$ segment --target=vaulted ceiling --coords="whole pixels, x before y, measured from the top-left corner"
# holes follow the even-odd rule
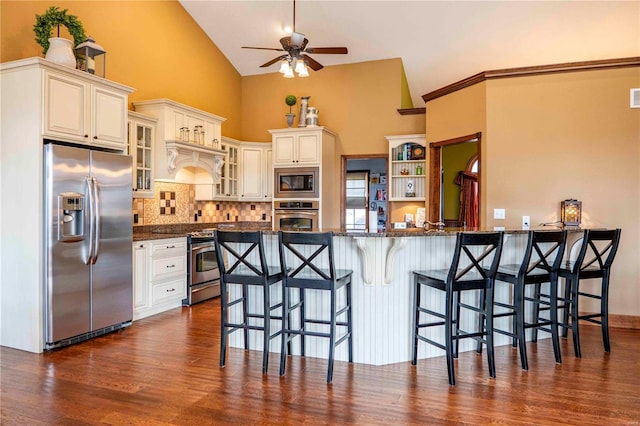
[[[640,2],[636,1],[332,1],[296,0],[296,31],[304,33],[309,40],[309,47],[347,46],[350,52],[346,55],[318,54],[309,56],[326,66],[393,58],[402,59],[415,108],[424,105],[421,95],[479,72],[494,69],[590,60],[640,56]],[[278,72],[278,64],[265,68],[258,67],[282,53],[274,51],[242,49],[241,46],[280,47],[278,40],[285,35],[284,28],[293,24],[293,1],[243,1],[181,0],[180,2],[242,76]]]

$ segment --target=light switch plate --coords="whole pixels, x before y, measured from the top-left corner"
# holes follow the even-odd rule
[[[407,227],[407,226],[406,222],[394,222],[393,224],[393,228],[396,229],[406,229]]]
[[[498,219],[502,220],[505,219],[506,215],[506,213],[505,209],[494,209],[494,219]]]
[[[525,230],[529,230],[530,228],[530,216],[522,216],[522,229]]]

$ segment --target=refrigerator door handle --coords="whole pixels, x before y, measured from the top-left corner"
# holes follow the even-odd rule
[[[88,192],[88,201],[89,210],[88,214],[89,218],[89,251],[85,264],[90,265],[88,264],[93,263],[94,251],[94,232],[96,224],[95,223],[94,200],[95,196],[93,182],[93,178],[87,176],[86,180]]]
[[[95,264],[98,260],[100,248],[101,228],[101,218],[100,211],[101,203],[100,198],[98,181],[96,178],[92,178],[94,198],[94,203],[95,207],[93,216],[94,216],[95,225],[94,230],[94,242],[93,259],[92,263]]]

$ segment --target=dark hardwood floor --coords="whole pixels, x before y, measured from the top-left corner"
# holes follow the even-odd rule
[[[508,346],[496,347],[497,379],[489,379],[485,359],[472,352],[462,353],[457,363],[457,387],[449,387],[444,357],[421,360],[415,368],[408,362],[385,366],[373,366],[335,362],[333,384],[326,385],[326,360],[292,356],[285,378],[278,377],[278,354],[273,354],[267,375],[261,375],[261,356],[259,352],[230,349],[226,368],[218,368],[219,342],[219,301],[213,300],[188,308],[178,309],[136,322],[125,330],[60,350],[42,354],[33,354],[1,347],[1,420],[2,425],[25,424],[53,424],[76,425],[96,424],[163,425],[240,424],[362,424],[370,425],[433,424],[525,424],[638,425],[640,421],[640,330],[612,329],[612,353],[604,354],[598,327],[583,326],[583,359],[575,359],[570,338],[562,341],[563,365],[554,364],[550,338],[528,346],[530,371],[521,371],[516,350]]]

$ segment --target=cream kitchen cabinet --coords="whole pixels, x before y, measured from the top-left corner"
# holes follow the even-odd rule
[[[182,299],[186,298],[187,279],[186,275],[187,265],[186,238],[172,238],[168,239],[135,242],[133,247],[134,275],[134,320],[157,314],[182,305]]]
[[[43,135],[47,138],[103,147],[125,151],[127,147],[127,123],[128,91],[113,86],[86,79],[84,72],[77,75],[64,74],[57,71],[44,70],[44,122]]]
[[[322,159],[321,150],[322,145],[325,134],[323,126],[312,129],[306,128],[294,128],[271,130],[273,147],[274,152],[273,157],[273,162],[275,167],[290,166],[300,166],[319,165]]]
[[[128,114],[129,119],[128,128],[129,153],[132,157],[133,165],[133,198],[153,198],[154,194],[153,190],[154,180],[153,157],[155,130],[156,129],[157,119],[130,110]]]
[[[272,153],[271,144],[261,143],[242,143],[240,150],[240,168],[241,172],[240,187],[240,201],[271,201],[273,192],[273,174]]]
[[[412,135],[386,136],[389,143],[389,159],[388,196],[388,201],[424,201],[426,190],[426,138],[424,134],[416,134]]]
[[[225,154],[217,145],[222,141],[221,125],[227,119],[168,99],[156,99],[134,102],[135,111],[157,118],[154,159],[154,174],[156,179],[179,181],[183,179],[191,179],[189,168],[202,169],[212,177],[212,183],[216,184],[220,180],[221,163]],[[194,140],[195,126],[200,126],[204,133],[203,143],[198,143]],[[180,129],[188,129],[188,137],[182,133]],[[184,183],[196,183],[192,181]]]

